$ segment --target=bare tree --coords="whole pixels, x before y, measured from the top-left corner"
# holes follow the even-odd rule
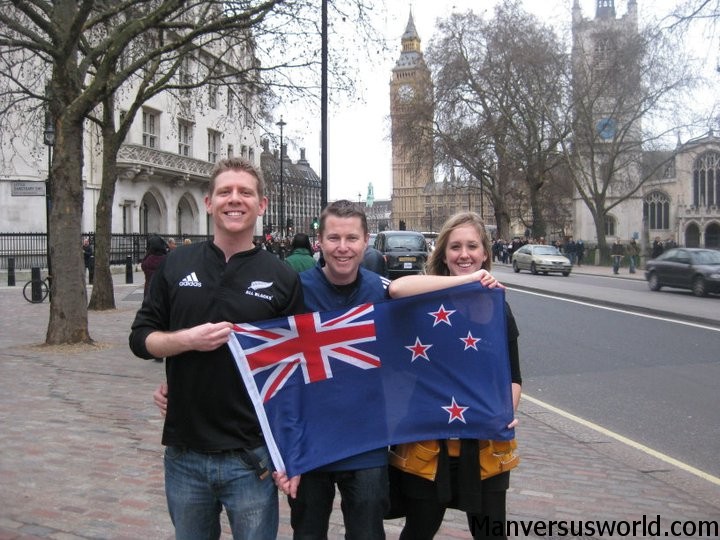
[[[49,249],[53,272],[51,289],[52,297],[46,344],[91,342],[87,317],[87,295],[84,283],[84,268],[78,251],[83,203],[83,123],[93,110],[116,91],[131,74],[141,71],[143,67],[166,54],[219,33],[249,29],[263,20],[271,10],[284,6],[281,0],[249,2],[188,2],[177,0],[102,2],[82,2],[74,0],[60,0],[55,2],[5,3],[0,11],[0,46],[4,56],[16,56],[30,60],[9,75],[15,92],[39,101],[46,99],[49,112],[54,121],[56,136],[50,188],[52,207],[49,218],[49,229],[54,233]],[[136,51],[123,66],[121,60],[129,45],[155,29],[160,37],[155,46]],[[23,69],[35,67],[47,81],[48,95],[38,95],[37,86],[29,86],[22,76]],[[128,10],[133,16],[118,17]],[[173,39],[162,39],[169,34]]]
[[[601,255],[607,257],[608,250],[605,229],[607,216],[619,205],[636,195],[647,181],[661,173],[673,157],[673,152],[665,152],[663,159],[646,160],[647,152],[668,149],[676,132],[684,123],[678,113],[684,110],[683,99],[698,80],[691,68],[692,64],[677,43],[672,42],[668,34],[649,27],[635,34],[613,27],[595,33],[590,40],[574,39],[574,59],[571,77],[573,92],[570,113],[573,120],[573,137],[561,139],[561,145],[578,194],[592,216]]]
[[[49,247],[53,273],[50,317],[46,339],[47,344],[91,342],[87,321],[87,300],[82,262],[77,245],[80,237],[82,210],[83,124],[88,117],[100,124],[107,156],[102,191],[97,211],[97,220],[102,238],[108,237],[115,177],[114,158],[127,124],[116,130],[112,116],[114,94],[129,80],[156,70],[137,95],[134,107],[161,88],[156,79],[166,79],[166,89],[172,86],[172,76],[184,52],[232,36],[258,30],[268,39],[258,44],[258,50],[286,53],[282,64],[287,68],[320,65],[319,55],[310,47],[292,49],[300,41],[307,42],[307,31],[296,30],[307,26],[317,32],[319,6],[309,0],[247,0],[243,1],[175,0],[100,2],[61,0],[26,3],[0,2],[0,46],[6,91],[0,102],[4,112],[17,109],[23,103],[38,116],[44,103],[54,121],[56,136],[50,196],[53,203],[48,227],[54,233]],[[107,265],[101,259],[98,291],[105,291],[95,306],[100,309],[110,307],[112,286]],[[303,85],[276,69],[272,83],[290,93]],[[349,1],[348,5],[363,13],[363,1]],[[258,63],[253,66],[258,77],[265,67]]]
[[[472,12],[452,16],[440,23],[438,29],[440,36],[433,41],[428,53],[429,63],[434,70],[436,93],[436,137],[440,163],[458,163],[469,173],[488,195],[493,204],[499,237],[510,237],[511,210],[509,202],[520,192],[528,199],[530,211],[529,227],[538,235],[545,235],[543,199],[539,194],[550,177],[548,172],[559,162],[556,158],[559,141],[566,134],[557,129],[564,117],[562,105],[567,92],[562,86],[567,58],[560,42],[550,28],[540,24],[538,20],[522,10],[517,2],[508,1],[497,7],[492,19],[487,21]],[[520,178],[524,183],[524,188],[518,192],[516,182]]]

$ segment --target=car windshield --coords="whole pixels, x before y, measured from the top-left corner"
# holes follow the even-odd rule
[[[395,250],[420,251],[425,251],[425,238],[421,235],[417,236],[411,235],[399,235],[397,236],[389,236],[387,242],[388,249]]]
[[[694,264],[711,265],[720,265],[720,251],[706,250],[708,251],[697,251],[692,254]]]
[[[539,246],[533,249],[533,253],[536,255],[560,255],[558,249],[552,246]]]

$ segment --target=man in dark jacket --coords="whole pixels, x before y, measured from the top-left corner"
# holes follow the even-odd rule
[[[364,253],[362,263],[361,263],[363,267],[384,277],[387,277],[387,264],[385,258],[381,252],[372,246],[368,245]]]
[[[297,314],[303,311],[302,291],[297,273],[270,253],[252,244],[255,223],[267,206],[263,181],[251,164],[236,157],[218,162],[211,176],[205,201],[207,211],[213,222],[213,240],[189,245],[169,253],[153,276],[148,293],[133,323],[129,340],[132,351],[141,358],[166,358],[167,406],[162,441],[165,446],[165,482],[168,507],[177,539],[219,538],[221,534],[220,513],[225,508],[234,538],[273,540],[277,537],[279,517],[277,489],[270,474],[271,464],[258,419],[247,390],[237,372],[235,361],[227,344],[234,324]]]

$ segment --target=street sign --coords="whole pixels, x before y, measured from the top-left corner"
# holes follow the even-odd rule
[[[11,196],[15,197],[18,196],[46,196],[46,186],[44,181],[40,182],[34,181],[13,181],[12,183]]]

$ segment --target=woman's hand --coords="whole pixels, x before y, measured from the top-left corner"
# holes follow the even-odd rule
[[[482,269],[477,271],[472,274],[474,281],[478,281],[484,286],[488,288],[498,288],[505,289],[505,286],[498,281],[491,273],[484,269]]]

